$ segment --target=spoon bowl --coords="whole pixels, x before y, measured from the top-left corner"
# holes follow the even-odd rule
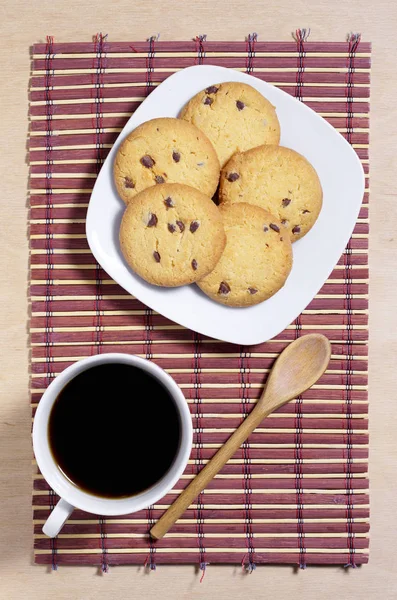
[[[321,334],[308,334],[297,339],[286,347],[274,364],[268,378],[265,389],[254,410],[264,410],[264,416],[277,409],[285,403],[301,394],[315,383],[327,368],[331,354],[331,346],[329,340]]]

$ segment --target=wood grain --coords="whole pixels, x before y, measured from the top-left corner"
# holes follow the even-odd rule
[[[0,417],[1,579],[1,596],[10,600],[24,597],[45,599],[136,598],[233,598],[262,597],[264,581],[273,598],[333,599],[338,598],[388,600],[396,597],[397,556],[395,550],[395,533],[397,465],[396,412],[390,409],[397,386],[397,321],[395,311],[397,303],[397,220],[395,187],[397,130],[394,108],[397,86],[395,74],[395,33],[397,18],[395,6],[386,0],[370,1],[315,0],[311,2],[279,0],[274,5],[257,0],[244,3],[240,0],[191,2],[120,0],[109,9],[109,3],[101,0],[94,5],[86,1],[43,0],[34,5],[26,0],[4,0],[0,22],[4,58],[1,97],[3,151],[1,157],[2,205],[2,233],[0,237],[1,335]],[[26,233],[27,212],[26,201],[28,175],[25,163],[28,107],[27,90],[30,73],[29,46],[51,34],[59,41],[89,41],[96,31],[108,32],[111,40],[139,40],[161,32],[161,39],[188,39],[205,32],[211,40],[242,39],[248,32],[257,31],[260,39],[287,40],[295,27],[312,27],[311,40],[343,40],[350,29],[361,32],[364,40],[373,42],[371,137],[370,332],[371,475],[372,537],[370,563],[362,568],[346,572],[337,568],[310,568],[297,574],[289,567],[261,567],[251,577],[234,567],[209,567],[201,586],[199,576],[192,567],[162,567],[148,575],[138,567],[115,568],[107,577],[96,577],[96,569],[67,567],[49,575],[45,568],[32,565],[30,408],[28,390],[27,299],[28,251]]]

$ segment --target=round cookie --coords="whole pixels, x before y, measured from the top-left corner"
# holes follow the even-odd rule
[[[211,199],[194,188],[180,184],[165,184],[158,186],[153,186],[138,194],[133,201],[128,204],[122,219],[119,237],[122,252],[127,262],[137,274],[150,283],[156,285],[173,287],[192,283],[205,276],[215,267],[223,252],[226,242],[226,237],[220,212]]]
[[[222,205],[220,209],[227,238],[226,246],[221,258],[211,273],[197,283],[202,291],[215,301],[231,306],[239,307],[248,306],[260,303],[273,295],[284,285],[292,267],[292,248],[288,235],[283,235],[283,228],[278,220],[272,215],[260,207],[245,203]]]
[[[264,145],[236,155],[225,165],[221,173],[219,196],[220,203],[248,202],[260,206],[277,217],[288,231],[292,242],[302,237],[311,229],[318,217],[322,206],[322,187],[316,171],[312,166],[302,155],[286,147],[270,145]]]
[[[246,84],[238,82],[229,82],[213,85],[200,92],[187,103],[180,113],[180,118],[194,124],[206,134],[217,152],[221,167],[228,161],[235,152],[242,152],[254,147],[264,144],[278,144],[280,137],[280,127],[274,106],[254,88]]]
[[[121,198],[127,203],[143,190],[154,185],[166,183],[179,183],[192,186],[208,196],[212,197],[218,186],[220,166],[215,150],[205,134],[189,123],[173,118],[158,118],[146,122],[137,127],[122,143],[117,152],[114,164],[114,179],[117,190]]]

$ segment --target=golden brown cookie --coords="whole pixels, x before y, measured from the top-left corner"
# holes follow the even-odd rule
[[[218,155],[221,167],[228,161],[235,152],[242,152],[254,147],[264,144],[278,144],[280,137],[280,127],[274,106],[254,88],[246,84],[238,82],[228,82],[210,86],[193,97],[181,111],[180,118],[194,124],[206,134],[213,145]]]
[[[205,276],[215,267],[225,247],[226,237],[220,212],[211,199],[194,188],[180,184],[165,184],[150,187],[136,196],[133,202],[128,204],[122,219],[119,238],[122,252],[127,262],[137,274],[150,283],[161,286],[173,287],[192,283]]]
[[[114,166],[114,179],[117,191],[126,204],[140,192],[149,187],[166,183],[179,183],[192,186],[208,196],[212,197],[218,186],[220,166],[215,150],[205,134],[189,123],[173,118],[161,118],[148,121],[137,127],[122,143],[116,155]]]
[[[257,206],[245,203],[221,205],[220,209],[227,238],[226,246],[221,258],[209,275],[199,281],[198,284],[202,291],[215,301],[231,306],[239,307],[248,306],[260,303],[273,295],[283,286],[290,272],[292,265],[292,251],[290,239],[284,232],[282,225],[274,216]]]
[[[258,205],[276,216],[287,230],[292,242],[302,237],[311,229],[318,217],[322,206],[322,187],[316,171],[308,161],[301,155],[293,150],[280,146],[264,145],[246,152],[235,154],[222,170],[220,183],[219,198],[220,204],[229,203],[246,202]]]

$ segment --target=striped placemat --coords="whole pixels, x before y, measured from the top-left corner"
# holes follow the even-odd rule
[[[102,518],[76,510],[58,537],[52,541],[41,534],[41,527],[58,499],[39,473],[34,474],[34,561],[43,564],[94,564],[106,571],[110,564],[141,564],[152,568],[161,563],[197,563],[203,571],[208,563],[240,563],[250,572],[258,563],[335,564],[354,566],[367,562],[369,525],[367,389],[368,185],[360,215],[349,245],[323,288],[297,320],[273,340],[253,347],[241,347],[207,338],[172,323],[127,294],[94,261],[85,238],[85,216],[90,193],[101,164],[128,118],[152,89],[174,71],[197,63],[214,64],[246,71],[277,86],[301,100],[328,120],[354,147],[362,161],[368,182],[368,128],[370,65],[370,45],[352,34],[346,43],[307,42],[303,29],[292,42],[262,43],[254,33],[244,42],[210,42],[203,35],[187,42],[163,42],[153,37],[146,42],[116,43],[99,34],[91,43],[55,43],[53,39],[33,46],[30,115],[30,186],[32,402],[33,413],[43,391],[59,371],[83,356],[112,351],[132,353],[149,358],[171,373],[183,390],[191,410],[194,428],[194,443],[188,467],[175,488],[155,506],[126,517]],[[151,525],[220,446],[251,409],[262,390],[264,379],[276,355],[294,338],[308,332],[322,332],[332,341],[333,355],[328,371],[313,388],[269,417],[186,512],[166,538],[154,544],[147,535]]]

